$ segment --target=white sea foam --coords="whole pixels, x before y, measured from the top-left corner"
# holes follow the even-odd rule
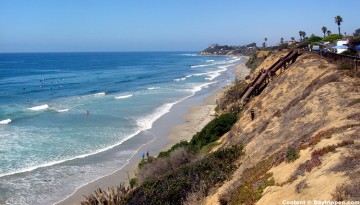
[[[10,124],[9,123],[13,120],[9,119],[4,120],[0,121],[0,125]]]
[[[64,112],[68,112],[70,110],[68,109],[59,109],[61,110],[57,110],[55,111],[61,113]]]
[[[156,90],[161,88],[159,87],[150,87],[146,89],[150,90]]]
[[[198,68],[202,67],[211,66],[211,64],[200,64],[202,65],[197,65],[189,66],[192,68]]]
[[[196,54],[181,54],[179,55],[186,56],[199,56]]]
[[[227,63],[233,63],[238,61],[242,59],[241,58],[235,57],[233,57],[232,60],[227,61]]]
[[[92,94],[91,94],[78,97],[79,98],[85,98],[94,97],[98,97],[106,95],[106,93],[104,92],[100,92]]]
[[[211,85],[217,83],[217,81],[213,82],[210,82],[195,86],[193,87],[195,88],[191,89],[192,94],[181,99],[175,102],[169,103],[167,103],[156,109],[155,110],[154,112],[144,117],[142,117],[136,120],[137,124],[140,128],[142,130],[146,130],[152,128],[153,123],[162,116],[167,113],[170,112],[171,108],[176,104],[181,102],[195,95],[195,93],[203,89],[204,88],[206,88]]]
[[[182,78],[174,79],[174,81],[182,81],[186,80],[186,77]]]
[[[207,73],[200,73],[196,74],[193,74],[193,76],[201,76],[209,74]]]
[[[156,138],[157,137],[153,136],[154,138],[150,141],[142,145],[136,150],[132,151],[132,154],[130,158],[126,160],[126,163],[124,164],[116,170],[104,176],[101,176],[95,179],[94,180],[84,184],[79,187],[77,187],[73,193],[69,195],[65,198],[58,202],[54,204],[56,204],[60,203],[66,200],[71,196],[75,194],[78,190],[78,189],[91,183],[107,176],[109,176],[117,172],[125,167],[130,161],[143,147],[144,146],[153,142]],[[121,144],[125,141],[131,138],[141,132],[141,130],[139,130],[139,131],[131,135],[123,140],[123,141],[116,145],[117,146]],[[111,149],[110,147],[109,149]]]
[[[71,158],[69,158],[53,161],[48,162],[33,166],[32,166],[14,171],[7,172],[3,173],[0,173],[0,178],[6,176],[8,176],[21,173],[30,172],[37,169],[51,166],[73,160],[77,159],[81,159],[90,156],[106,151],[115,147],[121,144],[127,140],[133,137],[141,132],[143,130],[138,130],[131,134],[129,134],[129,135],[118,142],[114,144],[107,147],[101,148],[90,153],[86,154],[79,155]]]
[[[206,88],[213,84],[217,83],[217,81],[212,82],[206,83],[196,86],[191,90],[193,93],[190,97],[192,96],[197,92],[203,89],[204,88]]]
[[[140,128],[142,130],[146,130],[152,128],[153,123],[162,116],[170,111],[171,107],[175,104],[181,101],[182,100],[175,102],[171,103],[167,103],[162,106],[157,108],[154,112],[144,117],[142,117],[136,120],[137,124]]]
[[[220,69],[215,71],[212,71],[208,73],[207,74],[208,77],[204,79],[209,80],[210,80],[210,81],[215,79],[216,77],[220,76],[222,72],[226,71],[230,65],[226,66],[219,66]]]
[[[128,95],[116,96],[115,99],[122,99],[129,98],[133,96],[134,95],[130,94]]]
[[[101,92],[93,94],[90,96],[101,96],[107,94],[104,92]]]
[[[229,60],[221,61],[209,60],[205,61],[209,63],[210,64],[204,64],[189,66],[192,68],[198,68],[212,66],[222,65],[236,62],[237,61],[241,59],[239,58],[235,58],[237,59]]]
[[[29,110],[36,111],[45,110],[49,108],[49,105],[48,104],[44,104],[44,105],[37,106],[29,108],[28,107]]]

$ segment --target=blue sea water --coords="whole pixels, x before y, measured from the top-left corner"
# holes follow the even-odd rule
[[[120,147],[141,132],[152,127],[153,123],[170,110],[173,105],[177,104],[201,91],[226,80],[220,76],[232,66],[242,60],[238,57],[220,56],[200,56],[193,52],[116,52],[112,53],[52,53],[0,54],[0,204],[53,204],[73,193],[75,189],[91,181],[121,168],[134,154],[139,146],[135,141],[133,146]],[[118,148],[110,160],[102,154],[114,147]]]

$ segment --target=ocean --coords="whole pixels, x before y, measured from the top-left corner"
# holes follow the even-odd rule
[[[151,139],[133,140],[142,132],[150,129],[155,121],[170,111],[172,107],[192,97],[226,85],[234,78],[229,70],[233,66],[243,60],[239,57],[227,56],[201,56],[193,52],[126,52],[90,53],[26,53],[0,54],[0,204],[53,204],[60,201],[70,195],[78,188],[100,177],[118,170],[127,163],[140,147]],[[130,146],[121,146],[130,141]]]

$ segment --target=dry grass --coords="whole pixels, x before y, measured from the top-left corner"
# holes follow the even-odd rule
[[[324,148],[318,149],[316,150],[311,153],[311,159],[301,164],[296,171],[295,171],[287,182],[288,183],[295,181],[298,177],[298,176],[302,176],[306,173],[304,172],[311,172],[312,170],[313,169],[318,166],[321,165],[321,157],[331,152],[334,152],[337,148],[346,146],[354,144],[354,140],[345,140],[335,145],[331,145],[323,147]]]
[[[317,67],[320,68],[327,68],[328,66],[324,64],[321,64]]]
[[[350,107],[358,104],[359,102],[360,104],[360,98],[355,98],[357,99],[354,99],[346,106]]]
[[[304,100],[313,92],[317,90],[323,86],[330,83],[339,81],[339,74],[337,73],[333,73],[329,75],[324,75],[327,73],[323,73],[323,74],[314,79],[311,83],[308,84],[301,94],[291,100],[286,107],[283,108],[282,112],[285,113],[293,107],[295,107],[300,102]]]
[[[120,185],[121,186],[117,187],[108,188],[108,190],[105,190],[99,189],[95,191],[95,195],[91,194],[90,196],[86,196],[84,200],[81,203],[81,205],[101,205],[99,204],[115,205],[122,204],[122,202],[126,197],[126,196],[130,191],[129,189],[120,184]]]
[[[336,189],[334,193],[332,194],[334,202],[335,201],[344,201],[349,199],[349,191],[347,185],[343,184],[339,185],[341,186],[336,187]]]
[[[306,180],[303,180],[296,185],[296,190],[298,194],[300,194],[304,188],[305,189],[308,188],[308,184],[304,181]]]
[[[339,186],[333,194],[334,199],[344,199],[342,198],[349,200],[360,200],[360,166],[359,168],[360,162],[360,145],[358,144],[354,144],[353,147],[350,152],[349,155],[343,158],[341,163],[334,168],[333,171],[340,172],[344,172],[352,179],[350,183]],[[359,134],[355,136],[359,139]]]
[[[351,128],[360,126],[360,124],[347,124],[349,125],[344,125],[339,127],[335,127],[322,131],[318,132],[314,137],[312,137],[308,144],[308,145],[312,146],[317,144],[322,138],[329,137],[334,134],[345,130]]]
[[[205,200],[206,195],[207,197],[207,192],[206,187],[208,186],[206,186],[204,181],[201,181],[199,187],[200,187],[198,191],[192,192],[186,197],[186,199],[183,204],[186,205],[200,205],[204,204]]]

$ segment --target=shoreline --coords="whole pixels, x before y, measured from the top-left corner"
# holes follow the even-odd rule
[[[214,110],[216,106],[216,100],[221,97],[229,85],[227,85],[217,88],[208,88],[206,93],[196,94],[185,100],[187,102],[177,104],[171,108],[170,112],[163,116],[154,123],[151,129],[144,131],[144,135],[151,136],[155,138],[140,146],[134,155],[128,160],[126,164],[114,172],[93,181],[79,188],[71,195],[55,204],[60,205],[71,205],[80,204],[84,197],[94,193],[97,188],[107,189],[107,187],[116,186],[122,183],[128,184],[129,178],[135,177],[138,163],[141,159],[140,154],[145,150],[149,151],[150,155],[156,155],[160,152],[168,149],[175,144],[182,140],[190,140],[194,134],[199,131],[216,116]],[[230,72],[237,78],[244,79],[246,75],[248,75],[250,71],[245,65],[248,57],[244,56],[240,56],[242,60],[226,72]],[[168,126],[167,120],[176,121],[175,125],[170,125],[169,130],[162,130],[161,134],[155,129],[164,129],[163,126]],[[181,119],[173,119],[170,113],[179,112],[179,110],[186,111],[181,114]],[[164,135],[166,137],[156,137],[157,135]]]

